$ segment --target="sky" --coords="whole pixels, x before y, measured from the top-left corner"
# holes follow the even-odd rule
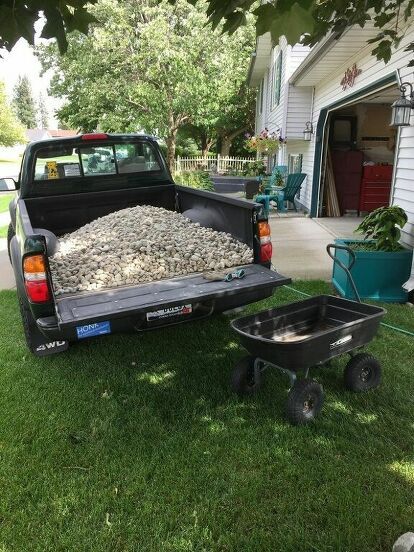
[[[50,71],[42,77],[40,76],[41,68],[41,64],[33,53],[32,49],[24,39],[20,39],[11,52],[2,51],[3,58],[0,58],[0,78],[5,84],[8,97],[11,101],[13,94],[13,88],[17,81],[19,76],[27,75],[31,84],[34,99],[37,103],[39,97],[39,93],[42,93],[50,116],[49,128],[53,129],[57,129],[57,121],[54,115],[55,110],[61,105],[62,101],[48,96],[47,91],[52,72]]]

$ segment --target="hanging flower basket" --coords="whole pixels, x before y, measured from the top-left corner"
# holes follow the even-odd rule
[[[247,139],[245,143],[246,148],[250,151],[268,155],[274,155],[278,151],[280,147],[286,143],[286,139],[282,137],[280,129],[274,132],[270,133],[266,127],[260,134],[256,135],[251,135],[247,134],[246,137]]]

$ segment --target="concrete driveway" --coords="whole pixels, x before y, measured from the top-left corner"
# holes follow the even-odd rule
[[[273,248],[272,262],[280,273],[295,279],[315,279],[330,280],[332,273],[332,262],[326,251],[326,246],[338,237],[353,237],[353,231],[362,219],[341,217],[333,219],[329,218],[315,219],[304,217],[284,217],[271,217],[269,222],[271,227]]]
[[[330,280],[332,272],[332,262],[326,252],[326,245],[332,242],[337,237],[352,237],[354,230],[361,219],[352,218],[320,219],[312,219],[301,216],[272,216],[269,221],[272,233],[273,253],[272,262],[280,273],[294,279],[317,279]],[[14,287],[14,279],[12,270],[8,260],[6,239],[0,239],[0,289],[10,289]],[[0,214],[0,226],[8,224],[8,214]]]

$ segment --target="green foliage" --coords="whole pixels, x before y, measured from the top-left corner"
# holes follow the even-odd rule
[[[177,136],[176,151],[176,155],[183,157],[196,156],[199,152],[198,147],[196,141],[192,137],[188,136],[178,133]]]
[[[375,250],[380,251],[396,251],[402,248],[399,242],[401,235],[400,229],[406,224],[408,219],[404,210],[396,205],[389,207],[382,207],[375,210],[366,216],[358,227],[356,231],[365,234],[365,239],[371,239],[375,240]]]
[[[27,128],[36,128],[36,109],[32,94],[32,89],[28,78],[25,74],[24,76],[19,76],[18,81],[14,87],[13,96],[13,104],[18,118],[23,125]]]
[[[17,119],[12,109],[8,104],[5,92],[4,83],[0,81],[0,145],[5,146],[12,146],[19,143],[24,143],[26,140],[23,127]]]
[[[174,159],[177,133],[185,124],[204,125],[209,128],[215,126],[221,113],[226,111],[229,100],[240,88],[240,84],[245,78],[251,52],[254,46],[254,31],[251,24],[231,36],[224,36],[205,27],[207,20],[203,3],[193,7],[184,0],[177,0],[176,7],[166,2],[126,0],[100,0],[90,10],[98,21],[92,27],[88,38],[76,32],[70,36],[67,54],[60,57],[54,45],[39,48],[38,52],[44,70],[52,69],[54,73],[51,84],[51,91],[54,96],[66,99],[58,114],[69,126],[86,130],[99,129],[118,132],[144,130],[162,137],[168,146],[167,160],[172,169]]]
[[[38,102],[38,112],[39,118],[40,128],[47,129],[49,126],[49,115],[43,95],[40,92]]]
[[[98,0],[61,0],[57,1],[45,0],[2,0],[0,6],[0,48],[5,48],[10,51],[21,37],[27,40],[29,44],[34,45],[35,25],[39,20],[45,21],[41,35],[44,38],[56,38],[61,54],[67,50],[67,38],[66,33],[76,30],[87,34],[89,24],[95,20],[86,7]]]
[[[193,188],[210,191],[214,191],[214,187],[213,183],[210,178],[209,173],[202,171],[194,171],[190,172],[183,172],[175,176],[176,183],[184,186],[188,186]]]
[[[243,169],[242,174],[245,176],[261,176],[266,174],[266,167],[263,161],[259,160],[252,163],[247,163],[247,162],[243,165]]]
[[[327,0],[296,0],[291,2],[286,0],[270,0],[259,5],[253,0],[206,0],[209,21],[215,29],[221,23],[224,32],[233,33],[246,22],[246,15],[251,11],[256,17],[256,30],[258,36],[270,31],[274,43],[278,43],[280,37],[285,35],[289,44],[300,43],[313,46],[329,33],[333,32],[336,36],[340,36],[346,29],[353,25],[363,28],[368,24],[373,24],[378,31],[377,35],[368,42],[376,45],[372,52],[378,59],[388,62],[391,56],[392,49],[398,47],[402,37],[404,24],[411,17],[414,6],[414,0]],[[406,51],[414,51],[414,42],[406,48]],[[409,65],[414,66],[413,59]],[[193,4],[195,0],[187,0]],[[176,0],[170,0],[173,4]]]

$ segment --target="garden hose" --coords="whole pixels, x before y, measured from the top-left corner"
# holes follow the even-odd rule
[[[414,338],[414,333],[399,327],[388,324],[387,323],[381,322],[380,324],[385,327],[404,334],[406,335],[413,336]],[[303,296],[310,297],[311,297],[311,295],[307,293],[303,292],[292,287],[287,285],[282,286],[288,289],[288,290],[293,291]]]

